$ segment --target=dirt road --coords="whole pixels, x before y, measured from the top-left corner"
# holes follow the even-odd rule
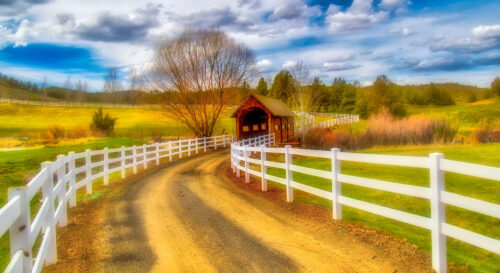
[[[223,178],[221,166],[229,161],[227,151],[221,151],[180,162],[158,170],[124,189],[124,193],[104,207],[102,220],[93,222],[92,229],[100,233],[91,235],[97,237],[96,249],[99,253],[96,264],[85,270],[108,272],[318,272],[401,272],[426,270],[421,264],[413,265],[406,260],[392,255],[357,238],[351,234],[333,229],[330,223],[322,222],[296,213],[285,204],[279,205],[256,195]]]

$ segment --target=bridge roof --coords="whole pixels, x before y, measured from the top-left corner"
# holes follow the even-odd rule
[[[285,103],[278,99],[271,98],[261,95],[255,94],[251,94],[238,108],[233,114],[232,117],[236,117],[240,109],[252,98],[254,98],[262,104],[273,116],[282,117],[293,117],[294,113],[287,107]]]

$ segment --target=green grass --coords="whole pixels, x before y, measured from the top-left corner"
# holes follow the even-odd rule
[[[428,156],[429,152],[444,152],[445,158],[462,161],[500,167],[500,144],[486,144],[473,146],[426,146],[375,148],[359,152],[382,154],[421,156]],[[415,244],[430,253],[431,245],[429,231],[393,220],[344,206],[343,211],[343,220],[361,223],[372,228],[383,230],[399,238],[406,238],[410,242]],[[342,162],[342,173],[352,175],[420,186],[429,187],[429,172],[423,169],[348,162]],[[342,183],[342,195],[423,216],[430,217],[430,205],[428,200],[350,185]],[[496,272],[500,266],[500,256],[449,238],[448,243],[448,256],[450,262],[468,266],[471,272]],[[450,173],[446,173],[445,178],[446,190],[455,193],[495,203],[500,203],[500,186],[498,182]],[[493,238],[500,239],[500,220],[447,205],[446,216],[447,222],[452,224]],[[298,182],[325,190],[331,191],[331,181],[294,172],[294,180]],[[314,159],[294,156],[293,161],[296,165],[326,170],[330,170],[330,161],[323,159]],[[295,201],[315,204],[331,209],[331,202],[321,198],[306,194],[301,194]],[[284,178],[285,174],[283,170],[269,168],[269,173]],[[271,183],[276,186],[283,187],[279,184]]]
[[[494,99],[485,100],[474,103],[462,103],[450,106],[408,106],[408,115],[418,114],[440,116],[445,116],[460,126],[460,132],[467,135],[473,130],[475,125],[482,119],[484,118],[492,120],[500,120],[500,98],[492,98]]]
[[[71,151],[80,152],[86,149],[101,149],[105,147],[114,148],[123,146],[127,146],[143,144],[144,142],[136,139],[126,138],[100,138],[102,139],[93,140],[85,144],[68,146],[60,146],[48,148],[31,149],[12,151],[0,152],[0,206],[3,206],[7,201],[7,191],[9,187],[20,186],[25,185],[29,179],[39,171],[41,163],[45,161],[54,161],[59,154],[66,154]],[[4,270],[10,260],[9,249],[8,232],[0,238],[0,271]],[[106,189],[95,190],[92,195],[78,194],[78,200],[90,200],[98,198],[106,192]],[[32,215],[39,208],[38,196],[34,196],[31,203]],[[109,177],[111,179],[119,177],[119,173],[114,173]],[[99,180],[94,182],[98,184]]]
[[[45,131],[50,125],[58,125],[64,127],[64,129],[69,130],[79,127],[89,128],[95,108],[73,107],[58,107],[36,106],[12,104],[0,104],[0,137],[27,137],[38,138],[41,132]],[[183,124],[173,119],[166,117],[163,111],[159,108],[135,108],[131,109],[115,108],[104,109],[105,113],[109,112],[111,116],[118,118],[115,127],[115,135],[120,136],[133,137],[137,138],[148,137],[152,135],[171,136],[178,136],[191,135],[190,130]],[[234,132],[234,119],[230,118],[233,109],[229,108],[222,114],[220,121],[216,125],[214,134],[220,134],[224,129],[226,133]]]

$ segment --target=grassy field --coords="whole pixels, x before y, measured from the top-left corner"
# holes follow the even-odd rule
[[[445,158],[486,165],[500,167],[500,144],[486,144],[473,146],[424,146],[377,148],[361,151],[367,153],[419,156],[426,156],[433,152],[444,152]],[[405,239],[429,252],[431,248],[429,231],[386,218],[343,206],[343,219],[347,221],[359,222],[367,226],[385,231],[401,239]],[[421,169],[349,162],[342,162],[342,173],[364,177],[420,186],[429,186],[429,176],[428,171]],[[342,194],[349,197],[393,208],[426,217],[430,217],[430,206],[429,201],[417,198],[345,184],[342,184]],[[469,267],[471,272],[496,272],[500,266],[500,256],[466,244],[453,239],[448,239],[448,256],[450,262]],[[500,203],[500,185],[496,182],[461,175],[446,173],[446,190],[455,193],[495,203]],[[493,238],[500,239],[500,220],[454,207],[447,206],[447,222]],[[298,173],[294,173],[294,180],[312,186],[331,192],[331,181]],[[330,170],[330,160],[294,157],[293,160],[296,165],[326,170]],[[308,194],[302,194],[295,201],[315,204],[326,208],[331,209],[331,202]],[[283,170],[269,168],[269,173],[284,178],[285,174]],[[284,187],[279,184],[271,183],[275,186]],[[251,166],[258,170],[259,166]]]
[[[462,103],[450,106],[408,106],[408,114],[412,115],[415,114],[431,115],[436,116],[445,116],[460,126],[459,131],[466,135],[470,134],[474,128],[474,125],[484,118],[492,120],[500,120],[500,98],[494,98],[492,99],[484,100],[473,103]]]
[[[0,104],[0,137],[31,137],[36,138],[51,125],[58,125],[68,130],[80,127],[88,128],[92,120],[92,116],[96,109],[92,108],[74,107],[57,107],[35,106],[12,104]],[[105,113],[109,112],[112,117],[118,117],[115,127],[115,135],[119,136],[139,138],[148,137],[153,135],[170,136],[179,136],[190,135],[191,133],[187,127],[175,120],[167,117],[164,114],[159,108],[137,108],[131,109],[112,108],[108,109],[103,109]],[[222,115],[221,119],[216,125],[215,130],[215,134],[221,134],[223,130],[228,133],[234,132],[234,119],[230,118],[233,108],[228,108]]]

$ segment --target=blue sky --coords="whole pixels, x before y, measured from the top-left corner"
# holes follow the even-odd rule
[[[121,77],[126,87],[130,70],[142,74],[150,64],[158,38],[175,35],[187,28],[203,28],[223,30],[236,40],[246,43],[256,52],[259,73],[270,82],[275,73],[301,60],[309,68],[311,76],[318,76],[326,83],[331,83],[334,77],[342,76],[349,81],[357,80],[368,86],[378,74],[385,74],[396,83],[415,84],[429,82],[456,82],[487,87],[494,77],[500,75],[500,7],[499,1],[483,0],[474,1],[388,0],[221,0],[146,1],[126,0],[9,0],[0,2],[0,72],[40,83],[45,77],[50,84],[61,85],[69,75],[74,80],[87,81],[92,91],[102,90],[104,72],[110,66],[120,67]]]

